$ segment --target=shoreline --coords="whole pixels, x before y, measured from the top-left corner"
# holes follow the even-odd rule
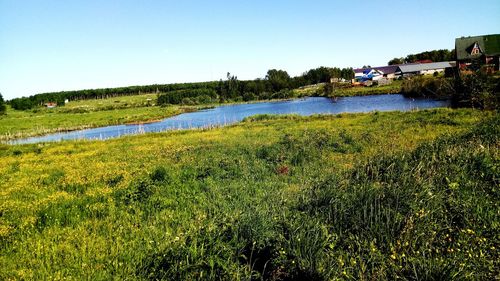
[[[240,101],[234,101],[222,103],[215,103],[196,105],[169,105],[165,107],[174,106],[178,106],[182,111],[176,114],[167,115],[141,120],[141,118],[134,120],[130,120],[123,122],[116,120],[118,122],[109,122],[97,125],[93,124],[86,124],[70,127],[65,127],[49,129],[41,129],[41,131],[24,133],[22,132],[10,134],[10,133],[0,135],[0,143],[4,143],[16,140],[34,137],[38,137],[58,133],[63,133],[75,131],[109,126],[122,125],[130,126],[135,125],[141,125],[155,123],[171,117],[186,113],[189,113],[218,107],[245,104],[252,104],[257,103],[289,101],[311,97],[323,97],[333,99],[348,97],[371,96],[401,94],[401,91],[396,92],[392,91],[380,92],[375,91],[363,93],[362,91],[358,91],[351,93],[347,91],[339,90],[339,95],[335,95],[335,93],[329,96],[325,95],[308,94],[302,95],[298,92],[293,98],[276,99],[262,100]],[[118,111],[122,109],[113,109],[110,111]],[[96,111],[92,111],[88,113],[98,112]],[[71,113],[62,113],[66,115]]]
[[[116,122],[118,123],[111,122],[104,124],[97,125],[93,124],[87,124],[78,126],[61,128],[47,129],[43,129],[42,131],[27,133],[22,133],[4,134],[0,135],[0,144],[8,144],[8,142],[28,138],[45,136],[51,134],[72,132],[80,130],[93,129],[102,127],[124,125],[142,125],[160,122],[164,119],[180,115],[181,114],[196,112],[198,111],[216,108],[216,107],[243,104],[247,104],[269,102],[277,102],[298,99],[298,98],[284,99],[260,100],[236,102],[221,103],[202,105],[182,106],[180,107],[183,111],[176,114],[163,116],[165,117],[151,119],[130,121],[126,122]],[[118,111],[122,109],[115,109],[111,111]],[[66,115],[70,113],[62,113]]]
[[[191,113],[203,110],[211,109],[217,107],[248,104],[284,102],[295,100],[301,100],[314,97],[315,96],[309,96],[305,97],[284,99],[264,100],[244,102],[233,102],[221,104],[214,104],[203,106],[193,107],[195,106],[187,107],[181,107],[181,112],[174,114],[167,115],[162,118],[155,118],[138,121],[131,121],[124,123],[111,122],[103,125],[89,125],[77,126],[69,128],[58,128],[51,130],[45,130],[29,134],[10,135],[10,137],[0,136],[0,143],[12,145],[19,140],[41,137],[59,133],[67,133],[75,131],[99,128],[104,128],[110,126],[137,126],[161,122],[166,119],[186,113]],[[323,97],[322,98],[331,99],[335,99],[338,97]],[[268,115],[280,115],[272,112]],[[364,95],[367,96],[382,96],[380,95]],[[387,95],[395,95],[393,94],[384,94]]]

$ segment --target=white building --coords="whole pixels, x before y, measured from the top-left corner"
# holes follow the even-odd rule
[[[407,64],[399,65],[399,69],[398,74],[405,75],[431,75],[435,73],[441,73],[445,71],[445,69],[454,67],[451,62],[435,62],[431,63],[423,63]]]

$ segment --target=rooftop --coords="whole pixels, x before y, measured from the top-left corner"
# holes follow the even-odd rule
[[[443,69],[453,67],[453,64],[450,62],[433,62],[435,63],[431,63],[413,64],[399,65],[399,69],[404,73],[418,72],[436,69]]]
[[[500,55],[500,34],[493,34],[491,35],[483,35],[479,36],[467,37],[456,38],[455,43],[455,47],[458,60],[473,59],[482,56],[480,55],[492,56],[496,56]],[[481,53],[477,54],[471,54],[471,47],[476,43],[478,44],[481,51]]]

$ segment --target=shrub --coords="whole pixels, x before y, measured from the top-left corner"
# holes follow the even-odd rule
[[[259,94],[259,99],[267,100],[272,98],[272,97],[271,93],[267,92],[263,92]]]
[[[323,93],[321,94],[324,94],[326,96],[331,96],[334,92],[334,84],[332,83],[325,83],[325,85],[323,89]]]
[[[184,105],[195,105],[196,103],[191,99],[187,97],[186,97],[182,99],[181,104]]]
[[[250,92],[246,92],[245,94],[244,92],[243,99],[244,101],[248,101],[257,100],[258,98],[254,93]]]
[[[427,77],[419,76],[403,81],[402,88],[403,94],[407,97],[412,97],[416,98],[420,97],[437,98],[451,98],[452,105],[455,107],[469,107],[481,109],[498,109],[500,102],[500,79],[479,71],[468,74],[462,74],[454,79],[453,78],[433,77]]]
[[[218,98],[216,91],[212,89],[194,89],[190,90],[182,90],[172,91],[160,94],[157,99],[157,105],[178,104],[194,104],[195,101],[202,102],[210,102]]]
[[[407,80],[404,80],[401,89],[404,95],[404,96],[417,98],[419,97],[442,98],[448,98],[454,93],[453,80],[447,78],[418,76]]]
[[[203,95],[196,97],[195,102],[198,104],[203,104],[212,103],[213,101],[212,97],[211,97],[208,95]]]
[[[471,74],[464,74],[457,78],[455,82],[455,92],[452,98],[453,105],[457,107],[470,107],[482,109],[498,109],[500,102],[500,79],[489,76],[481,72],[476,72]]]
[[[273,99],[285,99],[293,97],[293,92],[287,89],[283,89],[285,90],[280,90],[279,92],[275,92],[272,96]]]

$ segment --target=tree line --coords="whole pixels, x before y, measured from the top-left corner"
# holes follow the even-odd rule
[[[387,64],[390,65],[412,63],[419,61],[427,60],[431,60],[433,62],[450,61],[455,60],[455,50],[439,49],[441,50],[437,50],[427,51],[415,54],[410,54],[405,57],[395,58],[391,59]]]
[[[19,110],[27,110],[53,101],[59,105],[64,105],[65,100],[71,101],[93,99],[102,99],[121,96],[136,95],[148,93],[159,93],[158,104],[167,104],[220,102],[240,100],[248,101],[249,100],[279,98],[286,98],[290,96],[290,90],[308,85],[327,82],[332,78],[342,78],[350,81],[354,76],[353,68],[341,68],[319,67],[292,78],[285,70],[270,69],[265,77],[252,80],[238,80],[237,76],[227,73],[227,79],[218,81],[190,83],[160,84],[112,88],[92,89],[43,93],[26,97],[16,98],[8,101],[12,108]]]
[[[3,98],[1,92],[0,95],[0,115],[4,114],[6,110],[5,102]]]
[[[282,70],[272,69],[268,71],[264,79],[246,80],[238,80],[237,76],[227,73],[226,80],[219,81],[215,90],[203,91],[185,91],[185,90],[162,93],[158,96],[158,105],[171,104],[194,104],[216,102],[261,100],[291,98],[293,94],[291,90],[308,85],[329,82],[331,78],[342,78],[350,80],[354,75],[352,68],[346,68],[342,69],[338,68],[319,67],[308,71],[297,77],[291,77],[286,71]]]
[[[91,89],[45,93],[38,94],[27,97],[16,98],[11,100],[8,102],[12,108],[19,110],[24,110],[33,108],[51,102],[57,103],[59,105],[64,105],[65,100],[71,101],[95,99],[103,99],[122,96],[138,95],[146,93],[155,93],[176,91],[183,90],[206,89],[215,89],[217,85],[217,82],[200,82],[196,83],[159,84],[140,86],[135,86],[111,88]]]

